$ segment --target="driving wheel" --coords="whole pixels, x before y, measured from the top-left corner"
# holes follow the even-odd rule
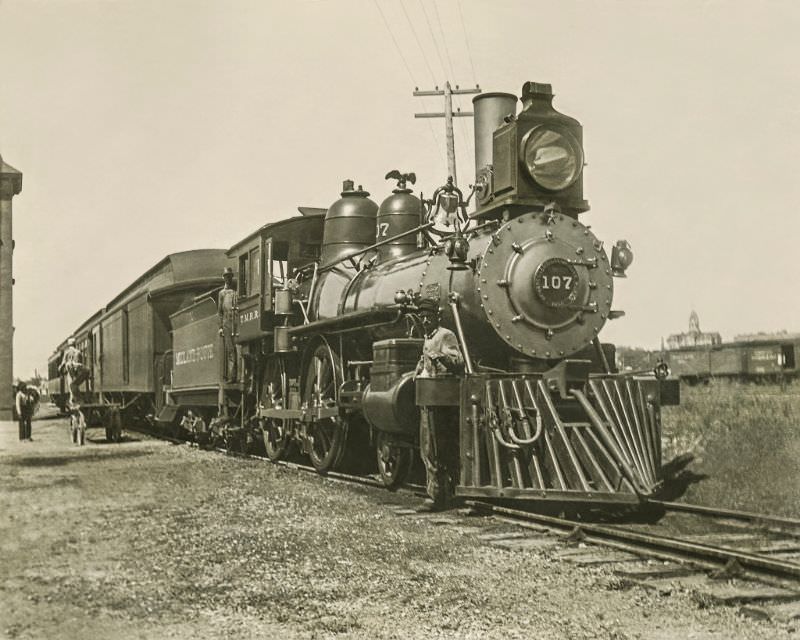
[[[337,393],[342,376],[333,351],[327,344],[321,344],[316,349],[308,362],[304,377],[303,394],[303,403],[310,408],[333,408],[337,406]],[[344,453],[348,427],[346,422],[340,415],[325,417],[310,423],[308,429],[308,452],[313,466],[318,472],[323,473],[333,470],[340,464]]]
[[[288,381],[283,360],[279,357],[272,357],[267,362],[262,376],[261,395],[261,402],[265,408],[286,408],[288,393]],[[286,456],[291,440],[290,420],[280,418],[265,418],[260,421],[264,445],[268,458],[273,461],[282,460]]]

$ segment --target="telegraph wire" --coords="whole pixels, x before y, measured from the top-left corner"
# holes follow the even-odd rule
[[[477,77],[475,69],[465,25],[462,8],[461,0],[456,0],[458,10],[460,19],[460,23],[462,27],[462,31],[468,55],[468,58],[472,72],[473,83],[477,84]]]
[[[425,7],[424,0],[419,0],[420,5],[425,16],[426,21],[428,28],[430,34],[439,60],[442,71],[442,75],[447,76],[447,71],[443,59],[441,55],[438,42],[433,30],[427,11]]]
[[[452,63],[452,57],[450,56],[446,33],[443,27],[437,1],[432,0],[439,29],[442,39],[442,43],[445,51],[445,55],[450,73],[451,78],[455,81],[455,75]],[[465,130],[467,125],[466,123],[461,123],[461,126],[456,125],[459,130],[464,146],[465,151],[474,155]],[[473,79],[477,86],[477,81],[473,71]],[[462,20],[462,29],[463,27],[463,18]]]
[[[398,54],[401,59],[412,82],[416,86],[418,86],[410,67],[406,60],[390,26],[377,0],[373,0],[374,3],[377,9],[380,14],[385,26],[391,37]]]
[[[439,28],[442,35],[442,39],[443,45],[445,50],[446,58],[450,72],[450,76],[455,82],[455,74],[452,65],[450,56],[445,32],[443,28],[438,9],[438,5],[436,0],[432,0]]]
[[[423,48],[415,28],[408,14],[404,0],[400,0],[400,5],[407,21],[411,29],[418,46],[422,54],[425,63],[431,76],[432,83],[436,86],[436,79],[424,49]]]
[[[419,86],[403,53],[387,19],[377,0],[373,1],[393,42],[397,52],[412,82],[415,87]],[[444,163],[445,159],[442,143],[440,144],[439,139],[429,119],[428,121],[429,129],[434,140],[434,145],[438,151],[441,159]],[[427,112],[427,108],[423,105],[423,109]]]

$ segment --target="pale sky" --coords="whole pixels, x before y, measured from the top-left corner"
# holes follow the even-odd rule
[[[444,82],[518,94],[526,80],[552,83],[557,108],[583,122],[586,158],[585,195],[593,208],[582,218],[608,246],[621,237],[630,241],[636,257],[626,280],[616,282],[615,306],[628,314],[606,326],[603,341],[657,348],[662,336],[686,329],[691,308],[698,310],[702,329],[720,331],[726,340],[743,331],[800,330],[800,303],[794,289],[800,233],[800,3],[747,1],[602,2],[465,0],[178,1],[174,0],[0,0],[0,154],[24,174],[23,192],[14,199],[15,372],[19,377],[46,370],[46,359],[61,339],[167,253],[195,248],[229,246],[264,223],[295,214],[297,205],[328,206],[337,199],[342,180],[351,177],[381,201],[392,189],[382,176],[392,168],[415,172],[426,195],[446,179],[443,120],[414,120],[414,112],[441,110],[441,101],[412,97],[412,90]],[[471,118],[456,120],[459,183],[465,187],[474,177]],[[378,8],[382,10],[403,53],[402,59]],[[459,102],[469,110],[470,95]]]

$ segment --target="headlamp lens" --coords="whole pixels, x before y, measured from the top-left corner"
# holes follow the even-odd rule
[[[561,132],[545,126],[540,126],[530,132],[524,146],[524,161],[531,176],[540,187],[552,191],[558,191],[566,188],[572,184],[579,176],[583,166],[583,156],[581,148],[573,136],[567,132]]]

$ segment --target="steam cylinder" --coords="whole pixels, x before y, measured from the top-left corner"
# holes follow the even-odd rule
[[[373,244],[375,237],[377,204],[368,198],[370,194],[361,188],[355,189],[353,180],[344,180],[341,198],[331,205],[325,217],[322,246],[320,259],[322,264],[326,264],[354,253]]]
[[[379,242],[411,230],[421,225],[422,205],[421,201],[406,188],[398,188],[393,190],[393,194],[383,201],[378,211],[376,230],[376,241]],[[391,259],[409,255],[417,251],[416,240],[416,233],[409,233],[408,235],[381,246],[378,249],[378,261],[383,262]]]
[[[476,175],[486,166],[493,164],[493,133],[503,122],[505,117],[510,114],[515,115],[517,98],[514,94],[500,92],[478,94],[473,100],[474,122],[475,155]]]

